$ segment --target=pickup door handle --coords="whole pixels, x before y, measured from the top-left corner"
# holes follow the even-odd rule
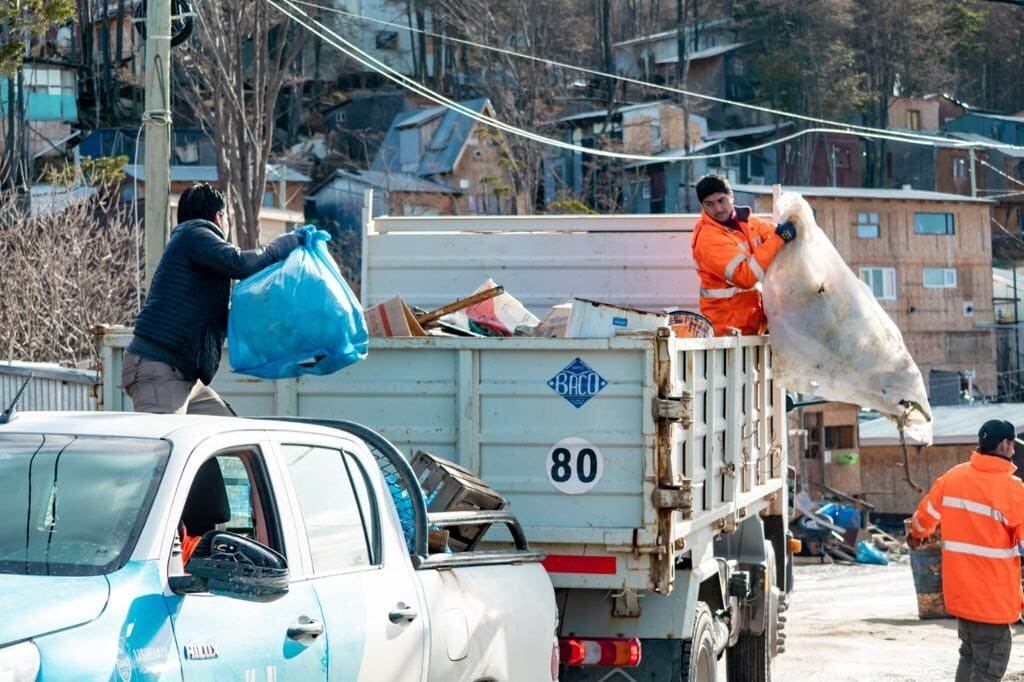
[[[399,602],[389,613],[389,619],[392,623],[397,624],[412,622],[418,617],[418,612],[416,608],[409,606],[403,602]]]
[[[287,636],[291,639],[298,641],[306,641],[313,640],[320,636],[324,633],[324,624],[302,615],[297,622],[288,628],[287,632]]]

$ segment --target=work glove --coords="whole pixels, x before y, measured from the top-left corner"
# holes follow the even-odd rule
[[[797,235],[797,231],[795,225],[791,222],[787,221],[778,225],[775,232],[778,236],[782,238],[784,242],[791,242]]]
[[[278,260],[283,260],[287,258],[289,254],[297,248],[305,243],[305,233],[301,232],[289,232],[276,237],[269,245],[276,253]]]

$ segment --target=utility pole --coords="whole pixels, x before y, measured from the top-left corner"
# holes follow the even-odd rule
[[[148,288],[165,247],[168,235],[168,221],[170,187],[169,170],[171,123],[170,94],[171,0],[148,0],[146,15],[145,78],[145,112],[143,118],[145,134],[145,266],[146,272],[145,283]]]

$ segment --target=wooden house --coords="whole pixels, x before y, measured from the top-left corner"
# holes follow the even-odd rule
[[[526,198],[515,190],[515,183],[510,171],[511,153],[501,132],[496,132],[457,111],[439,105],[405,112],[395,117],[369,170],[390,175],[409,174],[430,182],[440,184],[457,191],[456,214],[512,215],[524,212]],[[493,107],[487,99],[476,99],[459,103],[477,113],[494,117]]]

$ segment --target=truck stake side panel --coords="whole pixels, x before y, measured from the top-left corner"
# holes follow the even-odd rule
[[[635,333],[607,339],[374,338],[368,359],[336,375],[271,382],[233,374],[226,360],[213,386],[240,414],[352,420],[380,431],[409,456],[421,449],[456,462],[484,478],[509,501],[509,510],[519,518],[532,546],[548,554],[547,567],[555,587],[671,592],[677,563],[691,551],[690,542],[700,531],[731,532],[741,520],[782,504],[785,425],[782,388],[772,385],[767,338],[674,339],[662,333]],[[101,338],[104,364],[103,409],[127,409],[130,402],[117,387],[121,355],[131,336],[130,330],[111,328]]]

